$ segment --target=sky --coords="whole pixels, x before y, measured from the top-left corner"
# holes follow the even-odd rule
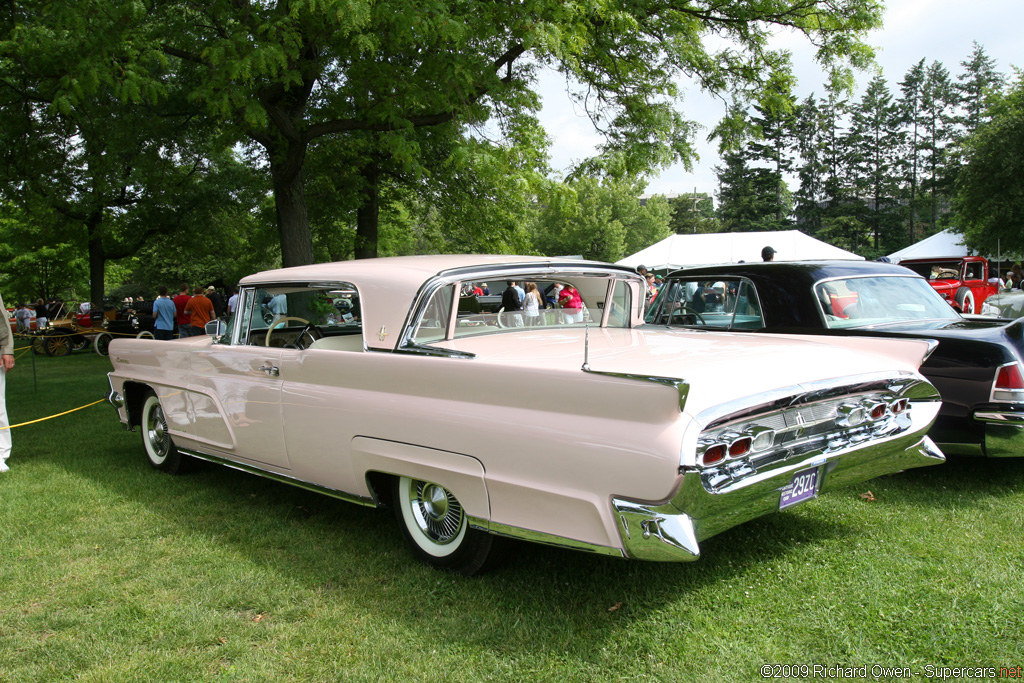
[[[944,65],[954,81],[973,50],[973,42],[979,43],[996,63],[997,70],[1010,77],[1012,65],[1024,68],[1024,52],[1020,36],[1024,20],[1024,0],[888,0],[882,29],[870,33],[866,41],[876,49],[876,61],[894,96],[899,94],[899,83],[911,66],[924,58],[927,65],[936,60]],[[704,139],[725,113],[725,102],[691,87],[685,89],[682,107],[685,117],[704,126],[694,142],[700,157],[690,173],[680,165],[670,167],[648,183],[647,194],[715,193],[718,184],[713,168],[720,163],[716,145]],[[574,162],[592,156],[601,140],[588,119],[566,98],[564,80],[559,74],[542,74],[539,87],[543,102],[541,121],[552,139],[551,158],[553,168],[563,172]],[[781,39],[791,52],[798,83],[795,93],[799,101],[812,93],[823,95],[824,74],[813,61],[813,48],[804,38],[782,35]],[[857,86],[862,89],[874,74],[862,72],[857,75]]]

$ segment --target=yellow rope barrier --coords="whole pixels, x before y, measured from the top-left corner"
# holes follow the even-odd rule
[[[52,419],[58,417],[87,408],[105,401],[107,399],[100,399],[89,404],[53,415],[26,422],[25,422],[7,427],[0,427],[0,432],[4,429],[11,429],[25,426]]]

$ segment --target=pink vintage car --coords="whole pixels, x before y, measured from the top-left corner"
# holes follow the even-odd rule
[[[498,559],[505,536],[622,557],[666,561],[695,560],[702,540],[754,517],[809,500],[823,490],[945,460],[925,435],[940,406],[938,393],[917,371],[933,342],[764,336],[649,328],[643,324],[643,281],[634,271],[607,264],[533,257],[427,256],[323,264],[258,273],[241,281],[238,314],[227,325],[211,323],[211,335],[170,341],[118,338],[111,343],[110,399],[126,428],[140,431],[148,460],[157,469],[178,473],[200,458],[365,505],[391,507],[415,555],[429,563],[471,575]],[[572,309],[483,312],[462,304],[463,283],[535,282],[540,295],[559,284],[577,289],[583,305]]]

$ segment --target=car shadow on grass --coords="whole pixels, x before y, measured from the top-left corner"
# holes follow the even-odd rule
[[[407,549],[390,510],[366,508],[219,466],[205,464],[195,473],[176,477],[153,471],[146,463],[135,434],[88,459],[48,456],[71,474],[90,478],[101,488],[158,516],[162,534],[168,526],[180,534],[201,536],[231,546],[232,554],[301,586],[315,600],[366,601],[361,607],[383,619],[436,629],[437,619],[457,621],[466,618],[481,625],[467,638],[476,643],[508,642],[514,623],[517,647],[556,652],[566,647],[563,637],[554,638],[548,629],[573,633],[585,642],[601,638],[600,628],[626,629],[630,621],[647,618],[672,602],[704,611],[708,593],[794,551],[797,545],[856,535],[858,528],[836,516],[802,514],[793,510],[753,520],[702,542],[703,557],[692,563],[660,563],[625,560],[512,540],[506,562],[488,574],[468,579],[421,565]],[[524,615],[545,615],[545,624],[523,624]],[[381,601],[379,591],[404,598]],[[451,602],[467,606],[452,613]]]

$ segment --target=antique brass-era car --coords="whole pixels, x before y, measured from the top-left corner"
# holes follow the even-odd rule
[[[390,506],[414,554],[429,563],[471,575],[492,563],[505,536],[622,557],[668,561],[695,560],[702,540],[749,519],[808,500],[821,491],[944,460],[925,435],[941,405],[937,392],[916,370],[935,344],[922,341],[821,340],[669,330],[643,325],[643,283],[634,271],[609,264],[530,257],[426,256],[321,264],[259,273],[241,281],[238,313],[229,323],[211,322],[211,335],[167,341],[118,338],[111,342],[110,400],[126,428],[139,431],[151,466],[177,474],[199,458],[369,506]],[[585,310],[561,309],[559,315],[465,311],[459,304],[463,282],[501,281],[554,282],[576,289]],[[336,317],[338,297],[358,300],[359,316]]]
[[[53,319],[48,322],[47,328],[36,333],[32,344],[37,352],[59,357],[68,355],[75,351],[87,349],[91,344],[98,354],[107,356],[110,341],[117,336],[134,336],[152,337],[152,322],[147,323],[144,317],[140,316],[133,310],[123,310],[114,305],[107,304],[100,309],[94,309],[82,314],[77,306],[62,306],[60,313]]]

